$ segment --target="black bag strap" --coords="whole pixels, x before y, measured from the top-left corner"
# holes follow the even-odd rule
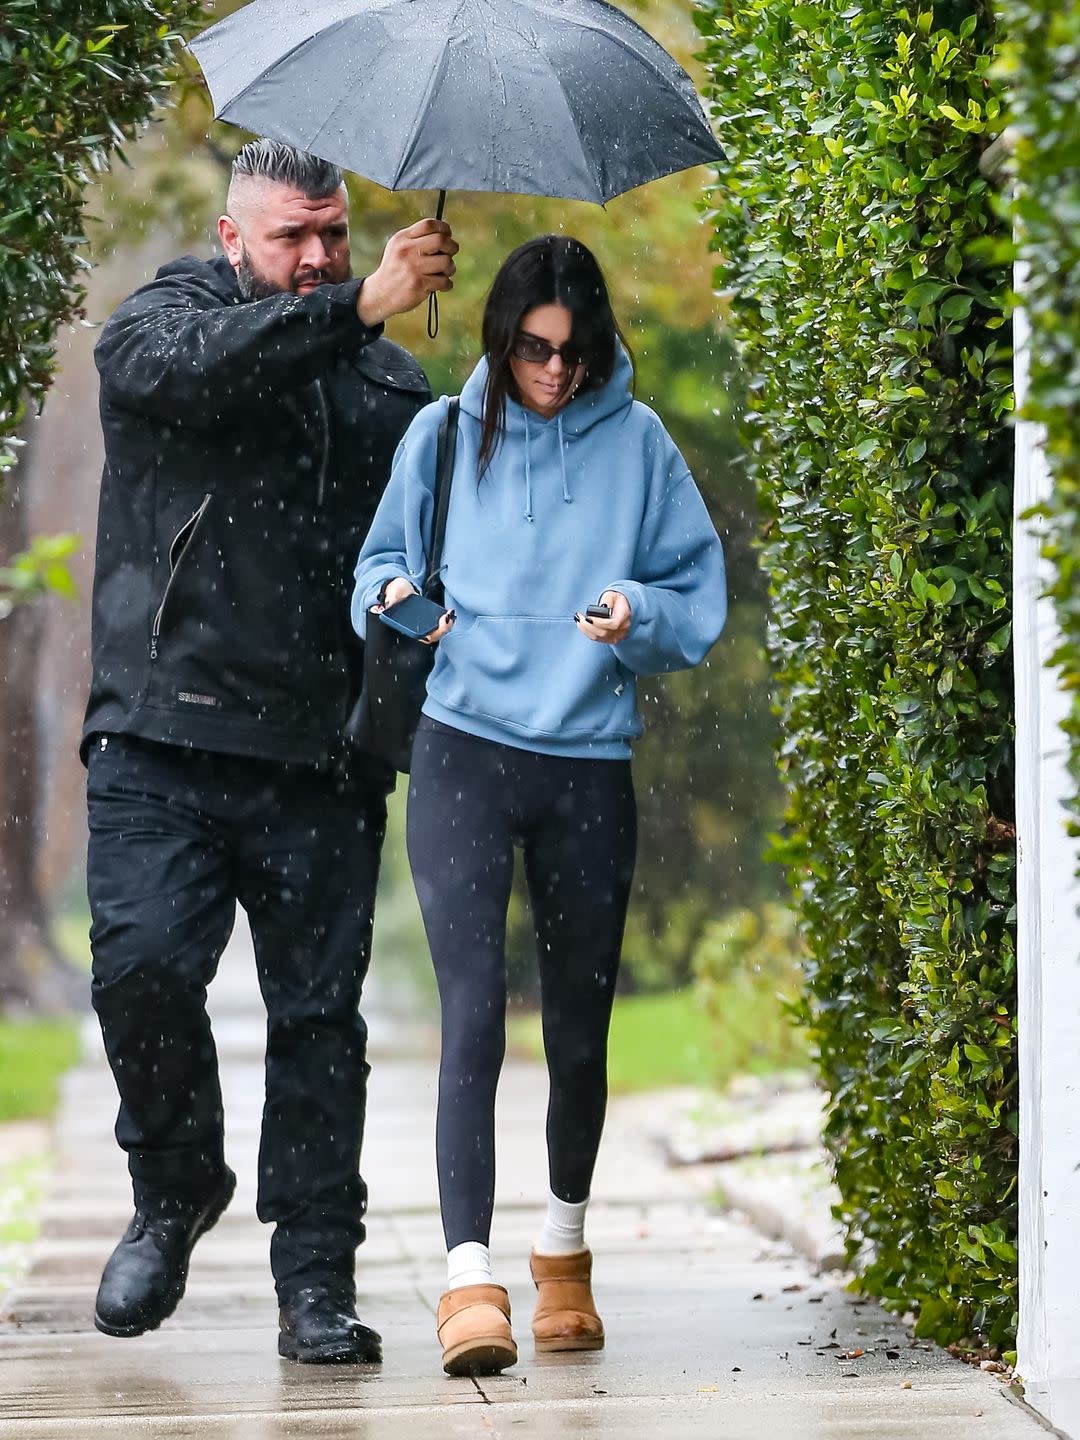
[[[459,397],[451,397],[438,431],[436,465],[435,509],[428,575],[423,588],[423,593],[441,605],[443,598],[441,571],[442,555],[454,468],[460,404]]]

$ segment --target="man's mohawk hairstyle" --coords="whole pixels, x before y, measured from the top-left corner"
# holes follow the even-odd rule
[[[261,178],[300,190],[308,199],[320,199],[335,193],[343,183],[343,171],[334,164],[284,143],[264,138],[247,142],[235,157],[232,167],[232,178],[246,177]]]

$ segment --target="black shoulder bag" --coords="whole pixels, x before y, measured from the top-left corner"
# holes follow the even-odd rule
[[[346,727],[346,735],[355,745],[402,773],[409,772],[414,738],[436,649],[395,631],[372,615],[368,617],[361,694]],[[441,574],[442,552],[452,483],[460,402],[455,396],[449,402],[438,431],[433,532],[428,557],[428,573],[421,592],[437,604],[443,604],[444,590]]]

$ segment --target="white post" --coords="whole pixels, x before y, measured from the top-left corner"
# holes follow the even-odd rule
[[[1069,703],[1048,660],[1060,639],[1052,602],[1042,596],[1051,572],[1040,554],[1042,526],[1021,516],[1052,493],[1041,428],[1023,420],[1016,427],[1014,558],[1014,628],[1016,707],[1018,890],[1018,1004],[1020,1084],[1020,1315],[1017,1368],[1029,1402],[1066,1434],[1080,1437],[1080,919],[1080,886],[1076,881],[1080,847],[1068,834],[1063,802],[1073,788],[1066,767],[1066,738],[1061,727]],[[1022,309],[1015,316],[1015,379],[1018,410],[1028,392],[1030,329]],[[1026,271],[1018,265],[1015,288],[1022,295]]]

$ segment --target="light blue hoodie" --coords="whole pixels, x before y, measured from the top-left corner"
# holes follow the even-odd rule
[[[685,462],[655,413],[630,397],[631,364],[621,346],[613,377],[601,390],[580,395],[549,421],[507,399],[505,435],[481,481],[476,476],[487,365],[482,359],[464,387],[443,558],[446,606],[457,611],[456,625],[438,647],[423,713],[475,736],[538,752],[569,757],[624,758],[643,727],[636,703],[635,678],[697,665],[720,634],[727,612],[722,546]],[[447,405],[445,398],[417,413],[396,453],[393,470],[356,568],[351,619],[362,637],[384,582],[403,575],[421,589],[427,570],[425,551],[432,532],[438,426]],[[616,646],[589,640],[572,620],[607,589],[623,593],[632,609],[629,634]]]

